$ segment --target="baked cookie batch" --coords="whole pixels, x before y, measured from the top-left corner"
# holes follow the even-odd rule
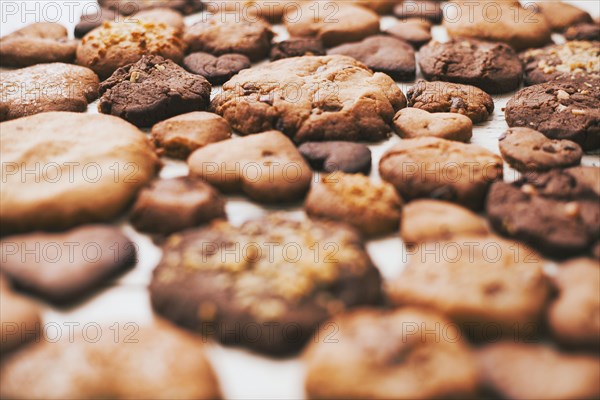
[[[600,149],[600,22],[575,6],[555,0],[524,5],[507,0],[492,2],[369,0],[330,2],[300,1],[98,0],[98,8],[82,16],[72,35],[61,24],[38,21],[0,39],[0,151],[2,182],[0,193],[0,350],[0,398],[222,398],[223,390],[204,349],[208,339],[273,357],[301,356],[307,398],[428,398],[585,399],[600,398],[600,167],[581,165],[585,155]],[[134,239],[121,228],[124,223],[153,240],[163,253],[149,280],[148,297],[157,321],[137,328],[134,338],[87,340],[50,340],[44,326],[43,301],[56,307],[74,306],[110,284],[112,279],[135,267],[143,255]],[[488,136],[496,105],[492,95],[509,95],[495,153],[472,142],[475,131]],[[393,274],[379,269],[370,244],[400,236]],[[263,216],[241,220],[233,204],[241,198],[262,208]],[[189,171],[182,176],[160,174],[165,163]],[[448,41],[432,40],[432,27],[448,31]],[[394,15],[395,24],[381,24],[382,15]]]

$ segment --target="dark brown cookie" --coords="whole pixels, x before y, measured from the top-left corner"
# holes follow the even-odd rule
[[[319,171],[322,170],[328,172],[340,171],[348,173],[362,173],[368,175],[371,170],[371,166],[372,158],[370,149],[363,144],[337,141],[329,142],[307,142],[298,147],[299,151],[308,162],[312,168]]]
[[[600,147],[600,78],[577,78],[575,79],[562,79],[525,88],[517,92],[508,102],[505,109],[506,122],[511,127],[527,127],[541,132],[551,139],[566,139],[576,142],[585,150],[591,150]]]
[[[590,14],[576,6],[563,1],[555,0],[547,0],[534,3],[536,8],[549,24],[552,30],[557,31],[563,31],[570,26],[580,23],[591,23],[592,19]]]
[[[445,81],[471,85],[478,87],[491,94],[510,92],[518,88],[522,80],[523,68],[516,52],[508,44],[488,42],[472,39],[453,39],[444,43],[433,41],[421,48],[419,55],[419,65],[425,78],[434,81]]]
[[[102,7],[117,11],[119,13],[125,15],[131,15],[141,11],[156,8],[170,8],[186,15],[202,10],[202,0],[98,0],[99,5]]]
[[[415,54],[412,46],[405,42],[390,36],[378,35],[367,37],[360,42],[344,44],[328,50],[327,54],[339,54],[349,56],[361,62],[374,71],[385,73],[397,81],[411,81],[415,79],[416,69]]]
[[[77,38],[82,38],[88,33],[94,29],[99,27],[106,21],[114,21],[119,18],[120,14],[111,9],[103,8],[96,8],[93,13],[86,14],[81,16],[79,23],[75,26],[74,31],[74,36]]]
[[[224,221],[216,221],[208,227],[172,235],[163,248],[163,258],[155,270],[150,287],[152,305],[156,311],[177,323],[208,336],[215,336],[224,343],[244,346],[273,355],[289,354],[300,349],[323,321],[346,308],[379,303],[381,278],[366,252],[357,232],[342,224],[332,222],[300,221],[291,220],[278,213],[262,219],[249,221],[237,228]]]
[[[89,225],[62,233],[36,233],[4,237],[0,242],[3,258],[0,270],[4,274],[19,287],[37,294],[46,299],[55,303],[68,303],[90,294],[98,287],[117,274],[134,265],[136,260],[136,246],[117,228],[101,225]]]
[[[98,106],[100,112],[120,117],[140,127],[148,127],[162,120],[181,114],[193,111],[205,109],[209,103],[211,86],[205,78],[189,73],[170,60],[166,60],[159,56],[144,56],[137,62],[118,69],[112,76],[101,84],[100,89],[101,96]]]
[[[431,112],[450,112],[462,114],[468,116],[475,123],[483,122],[489,118],[494,109],[494,103],[492,97],[479,88],[470,85],[466,85],[444,82],[428,82],[420,79],[407,93],[408,105],[412,107],[419,108]]]
[[[530,171],[543,171],[555,168],[564,168],[579,165],[583,154],[581,147],[577,143],[567,140],[555,140],[549,139],[541,133],[532,129],[515,127],[507,130],[499,139],[499,147],[503,158],[514,168],[521,172]]]
[[[563,170],[557,169],[544,173],[529,173],[513,184],[498,182],[493,184],[488,194],[486,209],[490,221],[494,229],[506,235],[527,243],[552,257],[561,258],[588,252],[599,238],[600,210],[598,203],[600,199],[600,190],[596,186],[600,184],[600,169],[596,167],[574,167]]]
[[[400,19],[416,18],[417,19],[427,20],[435,24],[438,24],[442,22],[443,12],[440,1],[416,1],[410,0],[408,1],[403,1],[395,6],[393,12],[396,17]]]
[[[273,61],[285,58],[305,56],[305,55],[320,56],[325,55],[326,51],[321,40],[314,38],[290,38],[273,44],[270,53],[270,59]]]
[[[28,298],[14,292],[5,278],[0,275],[0,350],[4,359],[8,352],[26,343],[39,340],[42,329],[40,310],[38,306]]]
[[[203,76],[213,85],[219,85],[225,82],[240,71],[247,68],[250,68],[251,64],[250,60],[245,56],[241,54],[225,54],[218,57],[208,53],[198,52],[189,55],[184,58],[183,63],[184,67],[189,71],[195,74]]]
[[[0,65],[11,67],[24,67],[42,63],[51,63],[58,62],[71,63],[75,58],[75,54],[77,47],[77,42],[68,39],[68,32],[66,28],[60,24],[47,22],[39,22],[27,26],[1,38],[0,39]]]
[[[574,41],[600,41],[600,24],[596,23],[582,23],[570,27],[565,31],[564,35],[567,40]]]
[[[397,38],[405,41],[411,44],[414,48],[418,49],[432,39],[431,30],[431,23],[420,19],[411,18],[411,19],[402,20],[397,23],[386,30],[385,33]]]
[[[139,231],[166,235],[204,224],[214,219],[221,218],[226,218],[225,209],[225,202],[214,188],[202,180],[188,177],[180,177],[171,179],[160,179],[155,181],[148,187],[141,191],[136,202],[133,207],[130,216],[130,220],[133,226]]]

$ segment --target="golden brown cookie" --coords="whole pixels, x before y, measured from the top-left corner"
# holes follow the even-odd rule
[[[443,139],[467,142],[471,139],[473,122],[466,116],[455,113],[432,113],[418,108],[410,107],[398,111],[394,117],[393,122],[395,132],[402,138],[436,137]]]
[[[415,49],[418,49],[432,39],[431,31],[432,25],[429,21],[415,18],[411,18],[399,21],[394,25],[389,28],[384,32],[392,36],[410,43]]]

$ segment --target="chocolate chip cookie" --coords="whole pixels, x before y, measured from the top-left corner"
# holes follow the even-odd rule
[[[98,109],[101,113],[114,115],[122,118],[140,127],[149,127],[158,122],[177,115],[204,109],[208,106],[210,99],[211,85],[204,77],[189,73],[172,61],[158,56],[143,56],[139,61],[118,69],[112,76],[100,85],[101,98],[98,104]]]
[[[39,307],[32,301],[26,297],[13,292],[5,278],[0,275],[0,334],[2,339],[0,342],[0,348],[4,360],[9,351],[29,342],[38,340],[42,329],[40,311]]]
[[[492,97],[482,90],[474,86],[443,82],[428,82],[420,79],[407,93],[408,106],[418,108],[431,112],[448,112],[462,114],[468,116],[475,123],[483,122],[489,118],[493,112],[494,108],[494,103]]]
[[[368,175],[371,170],[372,155],[370,149],[365,145],[358,143],[335,141],[327,142],[306,142],[299,146],[298,150],[314,170],[329,172],[340,171],[348,173],[361,173]]]
[[[349,56],[361,62],[374,71],[385,73],[397,81],[411,81],[415,79],[416,69],[415,54],[412,46],[405,42],[390,36],[376,35],[367,38],[359,42],[344,44],[328,50],[327,54],[339,54]]]
[[[403,140],[385,153],[380,160],[379,169],[380,174],[383,179],[393,184],[404,199],[409,200],[417,198],[432,198],[454,202],[475,210],[481,209],[487,192],[491,184],[495,181],[502,178],[502,161],[500,157],[479,146],[430,137]]]
[[[548,1],[539,1],[535,3],[535,5],[543,17],[546,19],[552,30],[558,31],[562,31],[571,26],[580,23],[591,23],[592,19],[589,13],[571,4],[562,1],[554,0]]]
[[[442,22],[443,14],[443,10],[440,2],[434,1],[402,1],[394,7],[393,13],[397,18],[402,19],[414,18],[416,19],[427,20],[434,24],[438,24]]]
[[[184,14],[190,14],[202,10],[202,0],[98,0],[99,6],[114,10],[123,15],[130,15],[138,13],[138,12],[155,8],[170,8]]]
[[[406,106],[406,99],[393,80],[385,74],[373,73],[361,63],[349,57],[338,55],[326,56],[308,56],[284,59],[242,71],[223,86],[223,91],[214,98],[211,106],[213,110],[224,117],[234,129],[244,135],[272,129],[280,130],[297,142],[329,140],[363,141],[377,141],[387,138],[391,131],[390,124],[396,111]]]
[[[410,44],[415,48],[418,49],[432,39],[431,30],[432,24],[425,20],[411,18],[400,21],[386,30],[385,33],[397,38],[405,41]]]
[[[600,23],[581,23],[570,27],[565,31],[564,36],[567,40],[572,41],[600,41]]]
[[[184,58],[183,63],[184,67],[190,72],[204,77],[213,85],[219,85],[225,82],[240,71],[244,69],[250,68],[251,64],[250,60],[245,55],[239,54],[225,54],[218,57],[208,53],[197,52],[189,55]]]
[[[454,140],[464,142],[468,142],[472,136],[472,121],[467,117],[463,115],[455,113],[433,113],[417,108],[411,107],[400,110],[396,113],[393,122],[395,132],[402,138],[436,137],[441,139]]]
[[[555,168],[562,168],[574,166],[580,164],[583,153],[582,149],[577,143],[567,140],[551,140],[541,133],[532,129],[515,127],[507,130],[499,139],[499,148],[503,158],[514,168],[521,172],[532,171],[543,171]]]
[[[321,40],[313,38],[290,38],[273,44],[270,53],[270,58],[272,62],[280,59],[292,57],[299,57],[307,55],[318,56],[326,55],[326,51]]]
[[[342,224],[332,222],[302,221],[291,220],[280,214],[272,214],[267,217],[246,222],[237,228],[224,221],[216,221],[208,227],[172,235],[163,247],[163,258],[155,270],[150,287],[152,305],[156,311],[177,323],[207,336],[214,336],[226,344],[241,345],[272,355],[285,355],[299,350],[323,321],[347,308],[378,303],[381,295],[380,290],[381,279],[377,270],[371,263],[357,232]]]

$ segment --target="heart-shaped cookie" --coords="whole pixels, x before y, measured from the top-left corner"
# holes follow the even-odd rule
[[[393,122],[395,132],[402,138],[414,138],[431,136],[444,139],[464,142],[468,142],[472,135],[472,121],[467,117],[461,114],[453,113],[433,113],[417,108],[405,108],[396,113]]]
[[[368,175],[371,169],[371,151],[367,146],[357,143],[338,141],[331,141],[327,142],[307,142],[301,145],[298,149],[314,170],[322,170],[327,172],[342,171],[348,173],[363,173]]]

